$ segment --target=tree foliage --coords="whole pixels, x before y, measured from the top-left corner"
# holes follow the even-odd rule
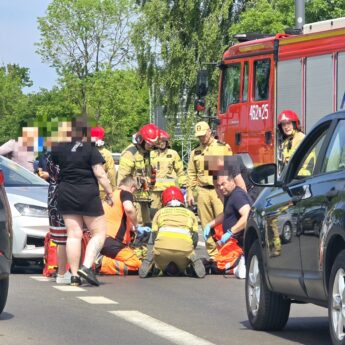
[[[26,108],[27,98],[22,91],[23,87],[29,86],[33,83],[30,79],[28,68],[22,67],[15,64],[8,64],[8,65],[0,67],[0,128],[1,126],[0,143],[14,137],[17,137],[21,130],[21,126],[25,125],[26,118],[30,116],[29,114],[24,114],[23,112]]]
[[[110,70],[125,64],[129,57],[130,46],[128,22],[133,14],[131,0],[53,0],[48,6],[46,16],[38,18],[38,22],[41,36],[37,51],[44,60],[52,65],[65,83],[73,83],[80,104],[82,113],[87,114],[87,85],[92,79],[88,78],[101,71]]]
[[[187,111],[193,103],[197,71],[202,67],[214,71],[214,63],[220,59],[222,51],[229,41],[227,30],[236,12],[233,0],[202,0],[171,1],[152,0],[150,1],[141,1],[140,14],[139,20],[135,23],[132,39],[135,47],[140,70],[154,87],[152,90],[155,103],[165,104],[165,115],[174,119],[178,113]]]

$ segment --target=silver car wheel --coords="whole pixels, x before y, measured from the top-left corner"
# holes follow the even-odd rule
[[[338,340],[342,340],[345,335],[344,331],[345,323],[345,273],[343,269],[339,268],[336,274],[334,281],[332,292],[332,324],[334,332]]]
[[[256,255],[254,255],[251,260],[249,269],[248,274],[248,294],[249,306],[252,314],[255,316],[257,315],[259,308],[260,301],[261,285],[261,280],[259,267],[259,263],[258,259]]]

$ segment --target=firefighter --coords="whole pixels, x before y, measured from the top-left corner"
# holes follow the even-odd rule
[[[157,210],[162,207],[161,198],[162,192],[167,188],[171,186],[179,186],[184,189],[186,185],[186,176],[184,170],[183,163],[178,153],[169,146],[170,135],[165,130],[160,130],[160,141],[157,149],[151,151],[151,163],[156,172],[156,182],[152,191],[151,196],[152,201],[151,208],[151,214],[154,215]]]
[[[144,278],[151,274],[155,268],[169,275],[179,275],[184,273],[191,266],[196,276],[200,278],[204,277],[206,273],[201,259],[196,257],[194,250],[198,242],[198,222],[196,217],[193,212],[185,207],[183,192],[177,187],[173,186],[167,188],[162,194],[162,201],[163,207],[155,214],[152,225],[152,237],[154,242],[153,249],[143,261],[139,273],[140,278]]]
[[[279,154],[278,156],[278,160],[280,167],[280,171],[282,171],[284,167],[288,162],[295,151],[303,139],[304,139],[305,135],[301,130],[300,121],[297,115],[294,111],[290,110],[284,110],[279,114],[278,119],[278,129],[282,140],[278,150]]]
[[[150,209],[150,204],[151,200],[150,195],[150,191],[155,183],[154,176],[154,172],[151,165],[150,152],[159,142],[159,128],[153,124],[145,124],[133,137],[133,143],[128,146],[121,154],[118,172],[117,181],[118,183],[126,177],[130,175],[136,179],[137,183],[137,192],[134,193],[134,199],[138,214],[138,220],[139,224],[151,226]]]
[[[202,121],[195,124],[195,136],[199,139],[200,145],[191,152],[187,170],[187,198],[189,206],[191,207],[195,204],[194,193],[195,191],[197,194],[197,199],[198,213],[201,223],[203,229],[223,211],[223,205],[217,194],[214,186],[212,177],[207,172],[204,165],[204,156],[211,148],[213,152],[219,150],[223,153],[225,148],[230,156],[232,153],[230,146],[215,139],[207,122]],[[206,249],[211,259],[214,258],[217,253],[217,249],[214,242],[210,237],[206,242]]]
[[[105,148],[104,143],[105,130],[101,127],[96,127],[91,129],[91,141],[95,142],[95,146],[96,146],[103,157],[105,161],[103,167],[106,173],[110,183],[113,191],[116,189],[116,174],[114,162],[111,152]],[[101,185],[99,185],[101,201],[105,201],[106,197],[106,193]]]
[[[278,160],[279,172],[282,171],[306,135],[301,130],[300,121],[296,113],[291,110],[283,110],[278,117],[278,130],[282,140],[278,150]],[[279,215],[283,214],[289,208],[289,204],[272,213],[270,220],[271,225],[267,228],[271,229],[271,233],[269,237],[270,256],[279,256],[281,253],[281,242],[278,225]],[[301,168],[297,175],[306,176],[310,175],[315,163],[315,153],[311,152],[305,164]]]

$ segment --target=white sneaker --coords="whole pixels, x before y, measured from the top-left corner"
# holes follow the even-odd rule
[[[241,279],[245,279],[246,277],[246,271],[245,260],[244,256],[241,256],[240,260],[238,264],[234,269],[234,274],[237,278]]]
[[[64,275],[60,275],[58,274],[56,278],[56,283],[59,284],[70,284],[71,282],[71,273],[68,271],[66,271]]]

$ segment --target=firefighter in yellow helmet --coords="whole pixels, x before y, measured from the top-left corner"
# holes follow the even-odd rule
[[[211,148],[213,152],[218,149],[224,154],[224,149],[228,150],[230,155],[232,154],[230,146],[219,141],[214,138],[208,123],[202,121],[195,124],[195,136],[199,139],[200,145],[192,151],[189,159],[187,171],[187,198],[189,206],[193,206],[195,204],[194,193],[197,193],[197,201],[198,213],[201,223],[203,229],[210,222],[223,212],[223,203],[219,198],[213,184],[213,178],[208,173],[204,163],[204,157]],[[206,243],[206,248],[211,260],[217,253],[217,249],[213,240],[209,238]]]
[[[186,185],[186,176],[184,170],[183,163],[178,153],[169,147],[170,136],[167,132],[161,129],[160,132],[160,140],[157,149],[151,151],[151,162],[152,166],[156,172],[156,181],[151,194],[152,201],[151,208],[153,214],[162,207],[161,196],[163,191],[167,188],[173,186],[179,186],[184,189]]]
[[[155,182],[154,179],[154,172],[151,165],[150,152],[159,142],[159,128],[153,124],[146,124],[133,137],[133,143],[128,146],[121,154],[117,179],[117,184],[126,177],[131,175],[137,180],[137,192],[134,193],[134,199],[138,214],[138,224],[151,225],[150,208],[151,199],[150,192]]]
[[[152,237],[154,242],[153,249],[143,261],[139,271],[139,275],[142,279],[152,274],[155,268],[164,273],[172,276],[184,274],[186,270],[192,269],[190,273],[202,279],[206,273],[201,258],[197,258],[194,251],[198,242],[198,222],[196,217],[191,210],[185,208],[184,199],[184,195],[178,187],[173,186],[167,188],[162,194],[162,199],[163,207],[155,214],[152,224]]]
[[[116,189],[116,174],[114,160],[113,160],[111,152],[105,148],[104,143],[105,130],[101,127],[95,127],[91,129],[91,140],[95,142],[95,146],[96,146],[103,157],[105,161],[103,167],[106,173],[110,183],[113,191]],[[106,201],[106,194],[102,186],[99,185],[101,201]]]

